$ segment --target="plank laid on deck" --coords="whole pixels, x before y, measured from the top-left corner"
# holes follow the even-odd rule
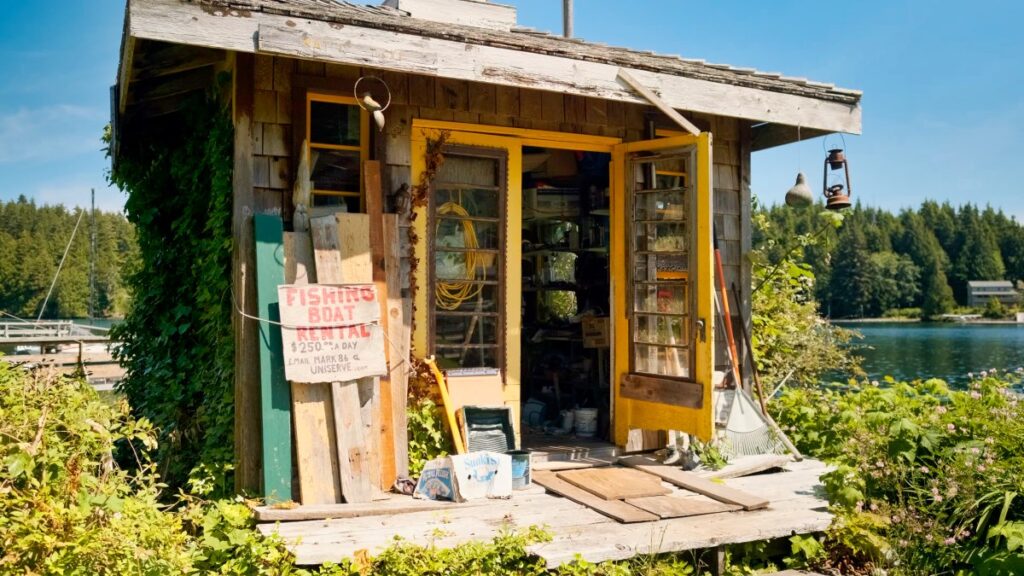
[[[658,477],[636,469],[617,467],[593,468],[558,472],[557,477],[598,496],[606,500],[615,500],[663,495],[671,493],[671,489],[664,487]]]
[[[276,508],[272,506],[258,506],[253,509],[257,522],[288,522],[350,518],[369,516],[404,514],[415,512],[450,509],[459,505],[450,501],[421,500],[406,496],[376,502],[349,504],[334,504],[304,505],[292,508]]]
[[[598,512],[623,523],[647,522],[657,520],[657,516],[621,501],[615,500],[606,500],[561,479],[556,475],[550,472],[538,472],[533,475],[533,481],[551,491],[573,501],[586,506]]]
[[[714,482],[691,472],[687,472],[675,467],[660,464],[650,458],[633,456],[620,459],[619,462],[659,477],[664,480],[682,488],[693,491],[726,503],[738,504],[746,510],[754,510],[767,507],[769,503],[767,499],[732,488],[723,484]]]
[[[741,510],[742,506],[715,501],[707,497],[700,499],[666,495],[636,498],[626,498],[627,503],[657,515],[661,518],[673,518],[711,514]]]

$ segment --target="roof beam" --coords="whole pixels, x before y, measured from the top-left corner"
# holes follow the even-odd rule
[[[637,80],[624,69],[619,68],[617,78],[621,80],[630,87],[635,90],[677,124],[692,135],[699,136],[701,131],[691,122],[685,118],[665,102],[657,95]]]
[[[177,0],[131,1],[130,34],[135,37],[245,52],[252,52],[389,70],[646,104],[646,99],[618,83],[618,65],[479,44],[475,44],[361,26],[336,24],[266,13],[206,9],[198,5]],[[861,112],[859,104],[850,104],[675,75],[631,69],[627,72],[654,92],[672,109],[850,133],[861,133]]]

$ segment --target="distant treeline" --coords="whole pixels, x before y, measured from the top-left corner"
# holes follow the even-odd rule
[[[813,234],[819,240],[803,250],[816,275],[816,294],[822,313],[836,318],[855,317],[878,317],[893,309],[920,308],[924,317],[933,317],[950,311],[967,301],[967,282],[971,280],[1009,280],[1015,283],[1024,278],[1024,226],[1000,210],[968,204],[958,207],[926,200],[917,210],[906,209],[898,214],[857,205],[843,212],[843,225],[837,230],[820,215],[824,209],[820,204],[802,210],[781,205],[759,210],[768,224],[755,231],[754,245],[769,245],[769,256],[774,261],[796,248],[802,234]]]
[[[39,206],[23,197],[0,205],[0,311],[26,318],[36,318],[82,210],[48,205]],[[134,228],[122,214],[97,211],[95,215],[96,232],[94,317],[118,317],[123,315],[130,303],[124,279],[135,268],[138,257]],[[43,318],[84,318],[90,314],[90,245],[93,220],[86,210],[52,294],[43,314]]]

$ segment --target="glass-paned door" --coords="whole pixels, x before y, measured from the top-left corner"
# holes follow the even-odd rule
[[[624,444],[630,429],[680,430],[709,440],[713,431],[711,400],[713,319],[713,277],[711,235],[711,134],[703,133],[698,136],[681,136],[618,145],[613,154],[613,174],[616,186],[613,202],[613,278],[614,310],[615,442]]]

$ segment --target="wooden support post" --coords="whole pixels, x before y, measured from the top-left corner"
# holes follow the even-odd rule
[[[264,320],[259,321],[260,345],[260,381],[262,428],[263,493],[268,503],[288,501],[292,499],[290,393],[285,379],[282,346],[278,300],[278,286],[284,283],[283,244],[283,226],[281,218],[275,215],[257,214],[254,218],[256,253],[257,301],[258,316]]]
[[[376,287],[381,310],[381,325],[385,334],[390,334],[388,302],[388,291],[383,223],[383,194],[381,184],[381,170],[380,161],[365,161],[363,166],[367,215],[369,220],[368,240],[372,267],[372,280]],[[387,492],[396,480],[395,430],[392,404],[396,401],[404,403],[404,399],[394,398],[389,374],[378,379],[377,394],[379,409],[377,420],[379,426],[376,430],[380,437],[378,454],[380,467],[379,487]],[[385,345],[385,358],[390,360],[390,346]]]
[[[648,100],[677,124],[688,132],[694,135],[699,135],[701,131],[691,122],[681,115],[660,97],[640,82],[624,69],[620,68],[617,74],[617,78]]]
[[[233,168],[232,235],[234,239],[232,258],[232,291],[236,306],[247,314],[256,315],[256,306],[254,274],[254,236],[251,217],[255,203],[252,182],[252,152],[254,64],[252,54],[237,53],[234,74],[234,141]],[[234,439],[235,491],[256,493],[260,488],[260,459],[261,455],[259,386],[258,327],[257,322],[235,313],[232,317],[235,350],[234,397]]]
[[[383,214],[384,245],[386,251],[385,262],[387,290],[387,318],[389,357],[389,380],[391,390],[395,469],[396,476],[408,476],[408,429],[407,412],[408,380],[410,373],[410,314],[406,312],[405,300],[402,296],[401,275],[401,231],[398,214]]]

